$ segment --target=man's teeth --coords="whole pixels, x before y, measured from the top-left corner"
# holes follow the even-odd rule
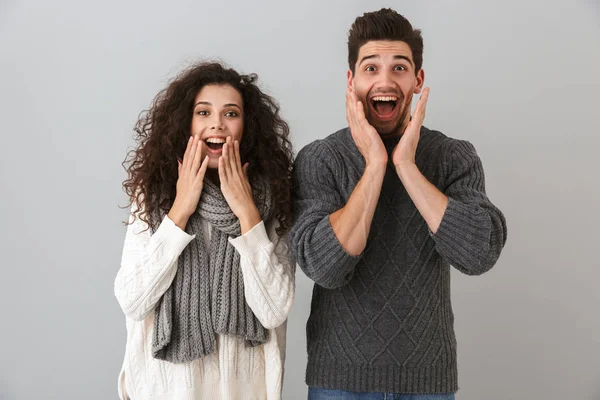
[[[207,144],[208,143],[223,144],[226,142],[226,139],[222,138],[210,138],[206,139]]]
[[[397,97],[393,96],[376,96],[371,99],[374,101],[397,101]]]

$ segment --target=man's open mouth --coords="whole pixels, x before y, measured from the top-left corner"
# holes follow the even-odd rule
[[[398,97],[394,96],[375,96],[371,98],[371,105],[373,109],[379,117],[386,117],[391,115],[395,110],[398,103]]]

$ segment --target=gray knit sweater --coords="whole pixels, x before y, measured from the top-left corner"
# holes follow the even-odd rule
[[[329,222],[329,215],[344,206],[364,171],[365,163],[347,128],[306,146],[298,155],[294,167],[295,189],[294,205],[296,221],[291,233],[292,247],[296,260],[307,276],[315,282],[310,315],[307,325],[308,357],[306,381],[309,386],[362,392],[429,393],[455,392],[458,388],[456,346],[450,295],[450,265],[469,275],[483,274],[494,265],[506,241],[506,224],[503,214],[486,197],[482,164],[473,146],[468,142],[449,138],[439,132],[423,128],[416,155],[416,163],[426,178],[450,198],[448,206],[436,234],[432,235],[401,182],[392,164],[388,166],[365,250],[359,257],[350,256],[340,245]],[[399,138],[384,141],[389,155]]]

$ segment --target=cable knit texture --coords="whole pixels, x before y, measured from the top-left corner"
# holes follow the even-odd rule
[[[406,191],[390,161],[388,165],[365,249],[357,258],[347,254],[338,241],[329,222],[329,215],[344,206],[364,172],[365,163],[347,128],[307,146],[300,151],[295,163],[295,206],[296,222],[291,233],[292,249],[300,267],[315,283],[310,316],[307,326],[308,358],[306,381],[310,386],[360,392],[445,393],[458,391],[455,335],[450,297],[450,264],[466,274],[477,275],[489,270],[497,260],[506,240],[506,224],[503,214],[486,197],[482,164],[470,142],[457,140],[423,127],[416,154],[416,165],[428,180],[449,197],[448,205],[438,230],[433,235]],[[383,141],[390,156],[399,138]]]
[[[180,229],[166,216],[154,233],[147,229],[147,225],[137,218],[128,226],[121,265],[115,281],[115,295],[126,317],[127,339],[125,356],[118,384],[120,398],[164,400],[178,399],[204,399],[227,400],[231,399],[276,400],[281,398],[281,394],[285,356],[286,320],[294,298],[294,280],[295,268],[286,237],[280,237],[275,233],[276,222],[266,226],[262,221],[243,236],[228,239],[240,257],[239,266],[243,280],[245,301],[262,326],[269,330],[267,343],[254,347],[247,347],[243,338],[227,334],[216,334],[216,351],[201,358],[177,364],[153,358],[152,342],[156,306],[176,275],[180,255],[195,237]],[[208,222],[203,221],[203,240],[208,246],[214,230]]]
[[[216,350],[215,333],[236,335],[245,339],[248,346],[257,346],[266,342],[268,337],[268,332],[260,323],[245,300],[243,279],[239,265],[240,255],[228,241],[228,235],[240,236],[240,222],[230,208],[219,187],[207,179],[196,212],[191,215],[185,230],[191,234],[202,234],[203,228],[202,223],[205,219],[214,229],[209,246],[201,240],[192,240],[179,257],[177,273],[171,285],[163,295],[157,306],[152,347],[154,357],[172,362],[186,362],[210,354]],[[262,201],[257,201],[263,220],[269,220],[272,213],[270,197],[270,192],[266,186],[258,193],[263,193]]]

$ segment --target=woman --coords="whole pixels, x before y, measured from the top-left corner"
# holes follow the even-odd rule
[[[288,125],[280,118],[278,105],[255,85],[256,75],[242,75],[217,63],[201,63],[193,66],[181,74],[164,90],[158,94],[150,110],[143,114],[136,127],[139,146],[130,153],[124,164],[128,172],[124,187],[131,200],[131,214],[125,240],[121,266],[115,281],[115,294],[126,316],[127,336],[126,354],[119,380],[120,399],[280,399],[285,349],[286,319],[293,301],[295,265],[292,261],[285,234],[291,223],[291,176],[292,156]]]

